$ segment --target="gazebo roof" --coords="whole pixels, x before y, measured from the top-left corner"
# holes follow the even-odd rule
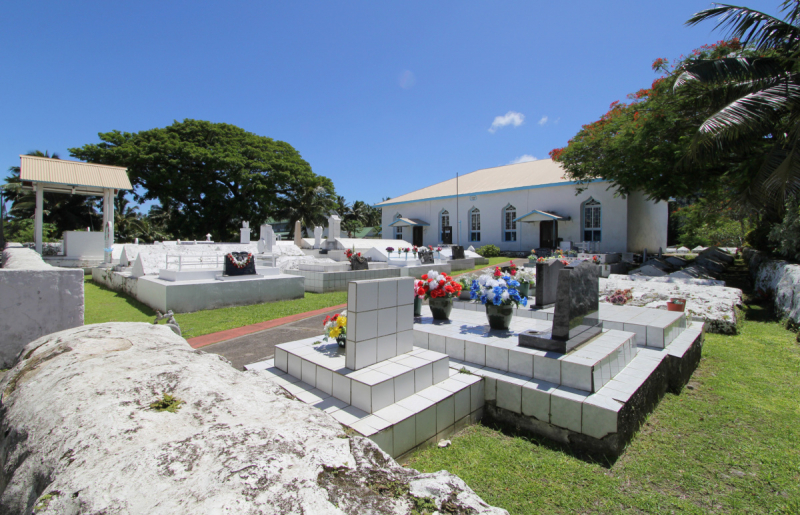
[[[120,167],[41,157],[21,155],[21,167],[20,178],[24,189],[33,189],[33,183],[43,183],[45,191],[89,195],[102,195],[106,189],[123,190],[131,190],[132,186],[125,167]]]

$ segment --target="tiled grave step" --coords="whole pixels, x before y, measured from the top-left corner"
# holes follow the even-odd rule
[[[606,304],[600,304],[597,318],[601,320],[605,329],[612,329],[636,333],[636,344],[664,348],[686,328],[688,323],[685,313],[630,306],[617,306]],[[514,308],[514,316],[552,322],[554,314],[554,307],[539,309],[528,307]],[[462,310],[484,313],[486,308],[479,303],[463,301],[454,301],[453,307]]]
[[[423,315],[414,325],[415,346],[448,354],[452,358],[548,382],[589,391],[597,391],[632,360],[636,352],[635,334],[623,331],[605,330],[594,339],[568,354],[563,354],[518,346],[517,334],[525,330],[549,330],[548,322],[517,317],[513,318],[509,331],[491,331],[486,322],[479,314],[466,311],[452,312],[450,323],[433,323],[432,318],[425,316],[430,312],[423,308]]]
[[[581,433],[599,439],[618,430],[618,416],[620,411],[668,356],[683,357],[686,352],[702,336],[702,324],[693,323],[666,349],[640,347],[630,363],[602,388],[594,393],[487,367],[482,367],[472,363],[451,360],[451,368],[464,370],[484,378],[484,383],[485,401],[494,401],[498,407],[545,422],[558,427]]]
[[[424,445],[434,443],[481,419],[484,402],[483,382],[479,376],[459,373],[449,368],[447,378],[400,401],[389,405],[371,414],[307,384],[273,366],[273,359],[258,363],[247,366],[247,370],[257,370],[300,400],[328,413],[344,425],[371,439],[386,452],[396,458]]]
[[[334,342],[313,345],[323,337],[317,337],[276,345],[274,365],[282,371],[325,393],[365,411],[372,413],[448,378],[448,355],[412,346],[410,351],[355,371],[345,367],[345,351]]]

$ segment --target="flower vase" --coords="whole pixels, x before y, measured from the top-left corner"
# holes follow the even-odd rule
[[[520,286],[517,288],[521,297],[527,297],[529,296],[530,288],[530,283],[520,283]]]
[[[508,330],[514,313],[514,306],[510,304],[508,305],[495,305],[487,302],[486,307],[486,312],[489,323],[491,329],[504,330]]]
[[[422,308],[422,298],[415,296],[414,301],[414,317],[419,317],[421,316]]]
[[[686,304],[686,300],[682,298],[671,298],[667,303],[667,310],[670,311],[680,312],[684,312]]]
[[[438,298],[431,298],[429,301],[429,305],[434,320],[448,320],[453,306],[453,299],[446,297],[440,297]]]
[[[405,253],[405,260],[407,260],[407,253]]]
[[[340,335],[338,336],[337,336],[336,340],[339,347],[344,348],[346,345],[346,335]]]

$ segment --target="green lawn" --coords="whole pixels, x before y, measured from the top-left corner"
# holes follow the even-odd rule
[[[680,395],[666,394],[620,459],[611,465],[583,460],[548,440],[527,439],[477,424],[454,436],[449,448],[429,448],[414,455],[408,465],[429,473],[443,468],[460,476],[488,503],[507,509],[511,514],[560,513],[800,513],[800,410],[798,402],[800,387],[800,348],[793,335],[756,306],[747,310],[748,318],[738,336],[706,335],[702,361],[687,388]]]
[[[470,273],[487,268],[505,264],[507,265],[512,258],[506,257],[489,257],[489,265],[480,265],[470,269],[457,271],[452,275],[456,276],[468,273]]]
[[[179,314],[175,316],[180,326],[184,337],[189,338],[305,312],[334,306],[346,303],[347,292],[335,292],[323,294],[306,293],[304,299],[201,311],[193,313]],[[155,317],[153,310],[134,299],[91,282],[91,275],[85,278],[85,324],[109,322],[152,322]]]

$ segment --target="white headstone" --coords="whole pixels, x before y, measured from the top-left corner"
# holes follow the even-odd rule
[[[130,266],[130,262],[125,248],[123,247],[122,251],[120,255],[120,266],[125,267],[126,267]]]
[[[135,238],[134,244],[138,245],[139,243],[139,238]]]
[[[131,273],[131,277],[136,278],[141,277],[145,275],[144,266],[142,260],[142,256],[143,255],[139,254],[136,259],[133,266]]]
[[[211,242],[211,235],[209,232],[206,236],[206,240],[207,242]]]
[[[240,230],[240,244],[250,244],[250,233],[249,222],[243,222],[243,226]]]
[[[352,281],[348,284],[347,321],[346,367],[355,370],[361,369],[411,351],[413,347],[413,297],[413,277]]]
[[[475,252],[475,250],[474,246],[471,245],[467,250],[471,252]]]
[[[323,230],[323,228],[319,226],[315,226],[314,231],[314,239],[315,237],[314,245],[313,249],[317,249],[321,248],[321,241]]]
[[[334,214],[328,218],[328,240],[333,241],[338,238],[340,238],[341,228],[340,229],[341,219],[339,216]]]
[[[270,254],[273,252],[273,248],[275,241],[275,234],[270,224],[262,224],[260,227],[260,242],[263,241],[264,247],[263,251],[259,248],[259,253],[265,253]]]

